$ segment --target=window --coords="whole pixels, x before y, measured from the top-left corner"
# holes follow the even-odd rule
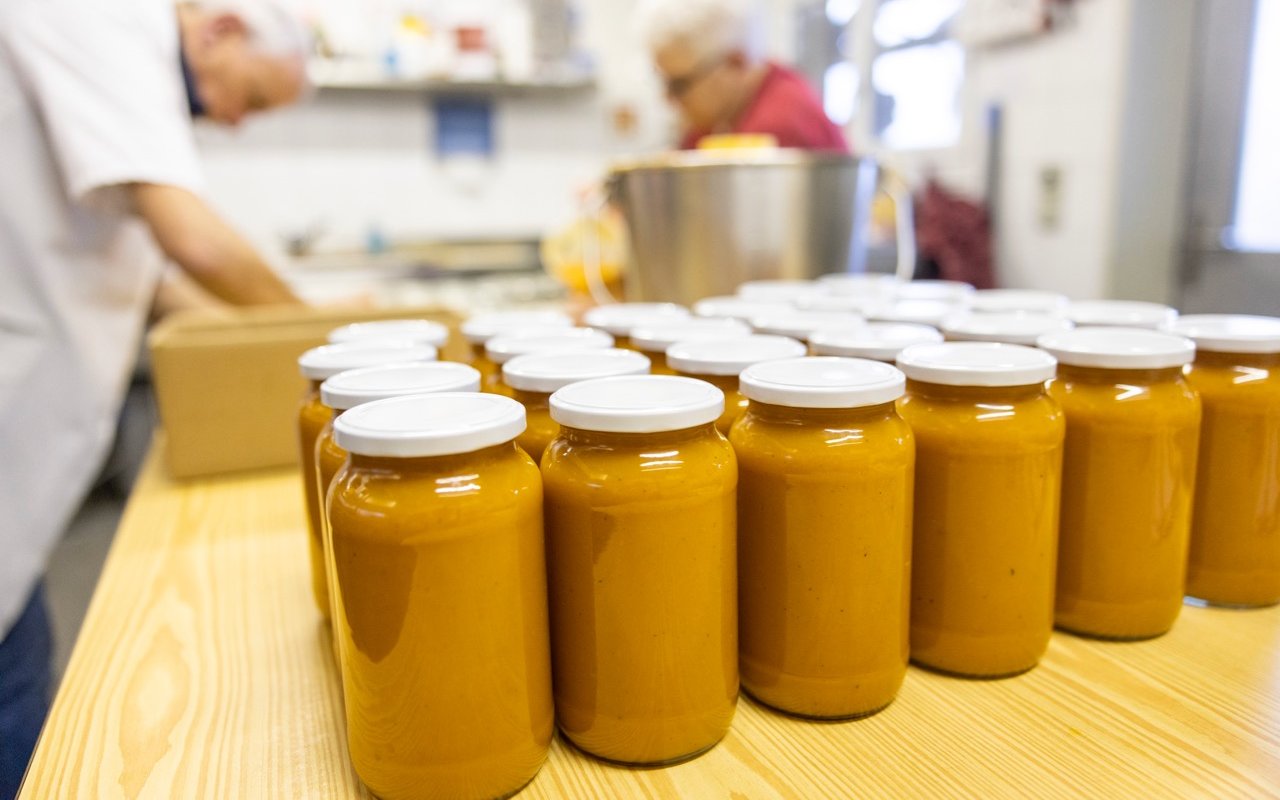
[[[949,36],[950,25],[963,7],[965,0],[880,0],[872,26],[872,38],[875,54],[871,63],[871,85],[874,96],[874,132],[884,146],[894,149],[924,149],[950,146],[959,140],[962,112],[960,101],[964,75],[965,57],[963,47]]]

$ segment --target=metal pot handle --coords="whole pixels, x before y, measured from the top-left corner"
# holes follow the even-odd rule
[[[895,273],[898,280],[904,282],[912,280],[915,274],[917,251],[914,227],[914,212],[912,196],[905,182],[900,180],[892,180],[886,191],[894,206],[897,261]]]
[[[603,246],[599,232],[603,223],[603,212],[609,203],[612,188],[608,186],[597,186],[584,196],[581,206],[582,213],[589,222],[582,227],[582,256],[584,277],[591,297],[597,305],[611,305],[620,301],[612,295],[605,282],[603,275]]]

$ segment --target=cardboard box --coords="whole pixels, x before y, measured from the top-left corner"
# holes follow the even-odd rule
[[[462,360],[469,350],[457,329],[461,319],[453,312],[436,307],[368,310],[342,310],[288,307],[266,307],[220,311],[193,311],[176,314],[161,322],[148,337],[153,383],[165,436],[167,465],[173,477],[184,478],[298,463],[297,410],[308,383],[299,373],[296,361],[305,350],[325,343],[329,331],[346,323],[369,320],[411,318],[431,319],[449,325],[454,333],[442,356]]]

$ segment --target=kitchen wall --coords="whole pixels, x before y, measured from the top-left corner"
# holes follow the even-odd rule
[[[879,154],[917,180],[934,173],[949,186],[977,197],[990,193],[997,222],[998,280],[1002,286],[1054,289],[1078,298],[1113,297],[1167,301],[1173,299],[1181,221],[1193,4],[1146,0],[1078,0],[1063,27],[1049,34],[992,47],[968,50],[962,141],[946,151]],[[1001,111],[997,172],[991,176],[988,147],[988,111],[994,105]],[[858,130],[855,138],[875,147],[868,130]]]

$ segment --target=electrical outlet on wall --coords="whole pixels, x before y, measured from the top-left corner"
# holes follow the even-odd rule
[[[1055,231],[1059,229],[1061,220],[1063,174],[1060,166],[1054,165],[1045,165],[1038,171],[1038,200],[1037,217],[1041,229],[1045,231]]]

